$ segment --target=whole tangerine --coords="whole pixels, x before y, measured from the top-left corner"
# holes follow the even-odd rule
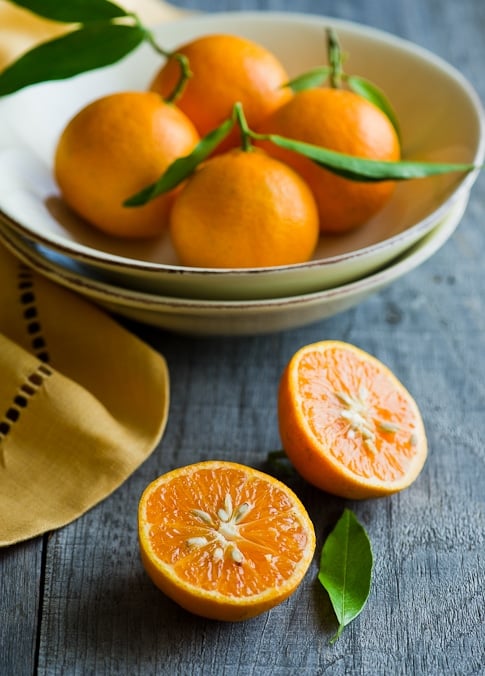
[[[286,69],[273,53],[260,44],[241,36],[226,34],[212,34],[199,37],[177,48],[177,54],[183,54],[187,58],[192,75],[176,102],[179,107],[192,120],[200,135],[204,136],[219,125],[230,116],[235,103],[241,102],[250,127],[257,126],[279,106],[291,96],[291,91],[283,86],[288,80]],[[180,66],[176,58],[170,57],[156,74],[149,88],[167,98],[174,91],[180,76]],[[219,153],[238,144],[238,135],[236,131],[219,149]]]
[[[248,150],[235,149],[208,159],[188,180],[175,200],[170,219],[170,231],[174,247],[182,264],[188,266],[214,268],[248,268],[287,265],[304,262],[311,258],[319,237],[318,213],[312,193],[301,177],[289,167],[258,149]]]
[[[310,89],[298,92],[287,102],[276,110],[261,126],[260,132],[275,134],[357,157],[374,160],[395,161],[400,160],[400,144],[398,136],[390,120],[378,107],[352,91],[327,87]],[[325,233],[343,233],[362,225],[382,208],[392,195],[395,185],[393,181],[366,182],[351,180],[335,174],[296,152],[281,148],[264,141],[263,146],[268,153],[292,166],[305,180],[312,189],[318,206],[321,231]]]
[[[190,120],[174,105],[164,102],[160,96],[152,92],[134,91],[110,94],[93,101],[77,113],[64,128],[57,145],[54,164],[55,176],[64,199],[71,208],[95,227],[108,234],[126,238],[140,238],[158,235],[166,228],[174,194],[168,193],[139,208],[129,208],[122,205],[125,200],[156,180],[176,158],[190,153],[199,140],[199,135]]]

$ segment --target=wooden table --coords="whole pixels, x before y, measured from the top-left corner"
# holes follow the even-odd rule
[[[171,372],[171,409],[165,437],[148,461],[108,499],[72,524],[48,536],[0,551],[0,672],[1,676],[117,674],[177,674],[285,676],[296,674],[485,674],[485,304],[485,178],[482,174],[475,186],[463,221],[451,240],[427,263],[353,309],[305,328],[257,337],[200,339],[184,337],[126,321],[122,323],[165,355]],[[316,581],[317,560],[294,597],[270,612],[246,623],[226,624],[202,620],[185,613],[154,588],[140,566],[136,537],[136,505],[142,489],[153,477],[173,467],[209,457],[225,457],[262,468],[269,451],[279,446],[275,401],[277,383],[285,363],[300,345],[326,338],[344,339],[374,354],[388,364],[419,401],[427,429],[430,451],[424,472],[409,490],[390,498],[355,503],[331,497],[295,479],[290,482],[305,503],[316,526],[319,547],[345,506],[349,506],[366,526],[373,545],[375,560],[373,585],[366,609],[334,645],[328,643],[336,627],[327,597]],[[401,0],[376,0],[321,3],[317,0],[206,0],[188,1],[173,4],[202,10],[273,9],[324,13],[372,25],[412,40],[449,61],[468,78],[485,101],[485,3],[481,0]]]

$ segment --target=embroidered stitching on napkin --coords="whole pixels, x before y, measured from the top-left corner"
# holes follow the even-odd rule
[[[169,402],[169,378],[164,358],[123,328],[105,313],[86,300],[36,274],[0,246],[0,545],[12,544],[67,524],[109,495],[151,454],[161,438],[166,424]]]
[[[21,416],[22,409],[26,408],[31,397],[35,395],[43,384],[46,377],[51,376],[53,372],[44,364],[39,364],[37,368],[31,373],[19,387],[15,395],[12,400],[12,404],[7,410],[2,421],[0,419],[0,452],[1,450],[0,459],[4,466],[3,457],[4,459],[2,444],[9,433],[13,423],[17,422]]]

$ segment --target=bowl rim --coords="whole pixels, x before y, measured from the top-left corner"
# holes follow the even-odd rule
[[[358,279],[332,288],[281,297],[272,297],[260,299],[231,300],[221,299],[199,299],[187,297],[177,297],[161,294],[145,292],[86,277],[66,269],[59,271],[60,264],[52,263],[33,245],[20,235],[8,233],[5,228],[0,227],[0,240],[15,254],[33,267],[37,272],[51,278],[56,277],[56,283],[81,293],[84,288],[92,293],[85,293],[93,299],[120,302],[132,307],[156,309],[169,308],[180,310],[227,310],[238,311],[291,306],[337,298],[365,290],[371,290],[385,282],[393,281],[409,271],[419,266],[440,249],[456,230],[466,209],[469,198],[465,193],[444,218],[423,237],[415,243],[395,260],[377,271]],[[23,239],[22,244],[18,244],[18,238]]]

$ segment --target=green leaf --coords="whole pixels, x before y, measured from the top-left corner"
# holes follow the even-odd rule
[[[207,134],[196,146],[192,152],[188,155],[177,159],[173,162],[156,182],[148,186],[129,198],[124,202],[124,206],[131,207],[140,206],[162,194],[168,192],[177,186],[192,174],[200,163],[207,158],[230,132],[234,124],[234,118],[229,118],[218,127]]]
[[[330,67],[326,66],[318,67],[300,75],[286,83],[284,86],[289,87],[294,92],[304,91],[310,89],[323,85],[331,71]]]
[[[45,81],[65,79],[83,72],[112,64],[126,55],[140,44],[145,39],[145,31],[141,26],[118,25],[107,23],[93,23],[48,42],[43,43],[26,53],[0,73],[0,96],[7,95],[25,87]]]
[[[120,17],[127,16],[127,12],[122,8],[113,3],[108,0],[10,0],[11,3],[17,5],[30,11],[39,16],[59,22],[68,22],[81,23],[102,20],[108,20]]]
[[[390,120],[399,138],[400,138],[400,131],[398,119],[391,104],[382,90],[370,81],[360,76],[346,76],[345,79],[350,89],[354,92],[372,103],[380,109]]]
[[[441,163],[406,161],[382,161],[366,159],[348,155],[321,147],[272,134],[262,135],[253,135],[260,139],[268,140],[280,147],[299,153],[312,160],[321,166],[348,179],[360,181],[403,180],[427,177],[454,172],[468,172],[478,167],[470,164]]]
[[[297,478],[298,475],[284,450],[277,450],[268,452],[266,463],[269,472],[277,476],[287,478]]]
[[[334,529],[327,538],[322,549],[318,579],[328,593],[339,624],[338,630],[332,641],[337,640],[345,626],[358,616],[365,606],[371,588],[373,559],[371,545],[365,530],[350,510],[345,509]]]

